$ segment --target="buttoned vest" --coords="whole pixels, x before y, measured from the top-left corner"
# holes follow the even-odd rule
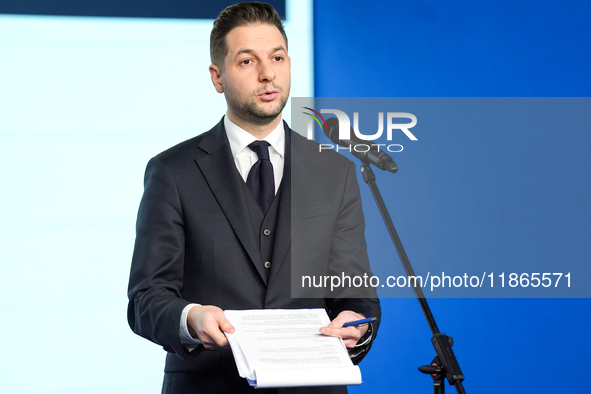
[[[257,266],[265,268],[259,271],[265,271],[268,279],[268,276],[273,263],[272,258],[274,246],[279,208],[280,197],[282,186],[280,186],[276,195],[266,215],[264,215],[246,185],[241,189],[245,195],[251,219],[252,230],[256,236],[260,252],[263,260],[254,262]]]

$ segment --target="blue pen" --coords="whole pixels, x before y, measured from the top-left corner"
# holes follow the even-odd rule
[[[367,318],[359,320],[348,322],[344,324],[343,325],[342,327],[358,326],[364,324],[365,324],[376,321],[377,320],[376,317],[369,317],[371,318]]]

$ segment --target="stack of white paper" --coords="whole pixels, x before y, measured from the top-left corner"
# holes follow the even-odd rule
[[[348,355],[346,347],[341,339],[322,335],[318,329],[329,324],[330,320],[324,309],[309,309],[297,310],[281,309],[279,310],[225,310],[226,317],[237,330],[232,334],[226,334],[234,355],[240,376],[246,378],[252,386],[263,388],[272,387],[283,387],[362,384],[361,374],[358,366],[353,365]]]

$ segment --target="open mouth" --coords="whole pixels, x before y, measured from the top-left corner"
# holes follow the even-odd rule
[[[278,91],[274,90],[268,90],[258,95],[263,101],[270,101],[274,100],[277,96],[278,95]]]

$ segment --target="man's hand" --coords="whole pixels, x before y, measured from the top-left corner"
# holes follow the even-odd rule
[[[235,329],[226,318],[222,309],[215,306],[193,306],[189,311],[187,318],[187,324],[189,332],[193,338],[198,338],[203,344],[206,349],[214,349],[229,345],[227,339],[223,332],[230,333],[234,333]]]
[[[367,317],[352,311],[346,310],[339,313],[337,317],[326,327],[319,328],[321,333],[330,336],[342,338],[347,348],[353,348],[359,340],[368,330],[368,324],[355,327],[348,327],[344,328],[342,327],[345,323],[366,318]]]

